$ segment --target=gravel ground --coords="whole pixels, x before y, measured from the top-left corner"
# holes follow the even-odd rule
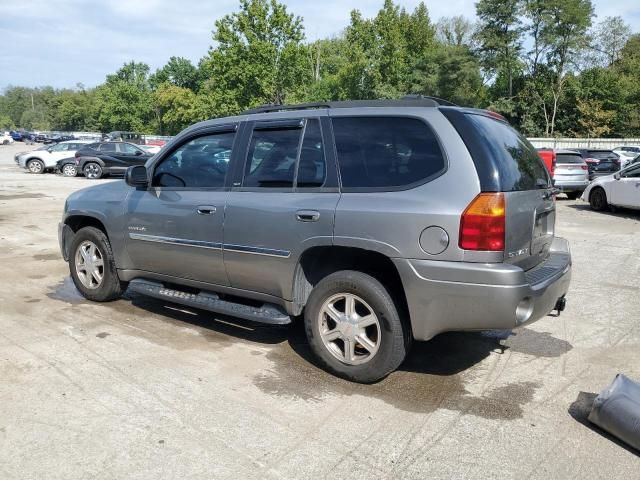
[[[274,328],[249,324],[132,295],[106,305],[85,301],[74,288],[58,249],[56,231],[66,195],[93,182],[80,178],[26,174],[13,163],[13,156],[24,144],[0,147],[0,479],[175,478],[363,478],[564,478],[639,478],[640,456],[585,422],[591,400],[620,371],[640,381],[640,212],[594,213],[583,202],[558,199],[557,233],[570,240],[575,263],[567,310],[559,318],[549,317],[519,331],[446,334],[416,346],[400,370],[374,386],[355,385],[335,378],[313,366],[301,326]]]

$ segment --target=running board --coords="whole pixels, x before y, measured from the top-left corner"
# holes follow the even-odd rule
[[[291,319],[289,315],[276,305],[266,303],[259,307],[246,305],[222,299],[215,293],[202,291],[196,294],[168,288],[157,282],[141,279],[135,279],[129,282],[129,288],[134,292],[188,306],[266,324],[279,325],[285,325],[291,323]]]

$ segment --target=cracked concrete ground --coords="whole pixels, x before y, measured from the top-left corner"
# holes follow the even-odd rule
[[[0,149],[0,479],[175,478],[206,479],[247,478],[520,478],[543,479],[639,478],[640,456],[585,422],[591,400],[620,371],[640,381],[640,212],[594,213],[584,203],[558,199],[557,233],[570,240],[575,263],[567,310],[558,318],[550,316],[520,331],[446,334],[416,346],[400,370],[374,386],[355,385],[335,378],[313,366],[301,326],[278,328],[250,324],[134,295],[104,305],[85,301],[76,291],[58,251],[56,229],[66,195],[93,182],[85,179],[23,173],[13,162],[13,154],[26,147],[19,144]]]

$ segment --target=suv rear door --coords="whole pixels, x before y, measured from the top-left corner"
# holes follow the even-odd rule
[[[332,245],[335,209],[340,196],[338,188],[333,149],[329,148],[327,118],[317,111],[298,118],[251,121],[243,126],[243,147],[234,171],[233,188],[229,195],[225,218],[224,235],[224,260],[231,286],[291,300],[294,271],[302,251],[314,246]]]
[[[517,265],[526,271],[547,259],[554,236],[555,218],[555,201],[550,177],[535,148],[503,119],[499,116],[484,111],[441,108],[441,110],[454,126],[464,141],[474,161],[483,192],[505,192],[506,226],[504,261]]]

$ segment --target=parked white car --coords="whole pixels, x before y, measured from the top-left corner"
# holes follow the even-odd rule
[[[8,132],[2,132],[4,133],[0,134],[0,144],[5,145],[11,144],[14,143],[14,140]]]
[[[55,170],[57,161],[74,156],[76,151],[83,145],[95,142],[89,140],[72,140],[62,142],[38,149],[16,154],[14,158],[17,164],[21,167],[26,169],[32,173],[42,173]]]
[[[613,150],[615,153],[619,155],[621,162],[621,167],[623,168],[629,164],[633,159],[640,155],[640,145],[629,145],[625,146],[618,147]]]
[[[601,211],[610,207],[620,207],[640,209],[640,163],[635,163],[611,175],[600,177],[590,183],[582,195],[581,199],[590,203],[592,210]]]

